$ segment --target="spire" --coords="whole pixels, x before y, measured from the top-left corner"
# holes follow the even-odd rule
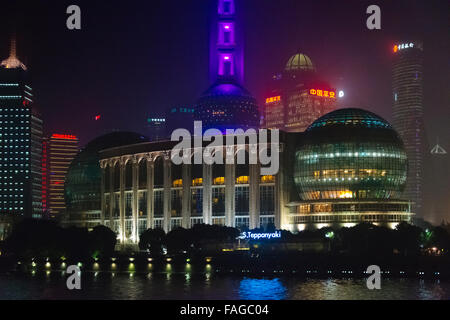
[[[16,57],[16,37],[14,34],[11,38],[10,56],[11,57]]]
[[[9,57],[1,62],[0,66],[8,69],[13,68],[22,68],[23,70],[27,70],[26,66],[17,58],[16,53],[16,38],[14,34],[11,38],[10,54]]]
[[[447,154],[446,150],[442,147],[439,144],[439,140],[438,138],[437,143],[431,150],[431,154]]]

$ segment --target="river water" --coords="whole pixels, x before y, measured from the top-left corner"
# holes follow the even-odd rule
[[[450,281],[446,280],[408,278],[410,279],[382,279],[381,290],[367,290],[365,279],[317,279],[294,276],[281,276],[259,277],[210,273],[174,272],[154,272],[144,273],[122,272],[82,272],[81,290],[68,290],[66,286],[67,275],[60,271],[43,271],[0,273],[0,299],[161,299],[165,300],[194,299],[215,299],[272,300],[285,299],[298,300],[325,299],[329,300],[366,299],[450,299]]]

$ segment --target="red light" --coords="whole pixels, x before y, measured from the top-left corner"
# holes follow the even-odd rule
[[[310,89],[309,93],[310,95],[314,95],[327,98],[336,98],[336,94],[334,91],[330,91],[318,89]]]
[[[96,121],[100,119],[101,117],[100,113],[99,115],[96,115],[95,118]]]
[[[394,53],[398,51],[398,45],[395,45],[393,49]]]
[[[71,140],[75,140],[78,138],[74,135],[62,134],[54,134],[50,137],[53,138],[60,139]]]

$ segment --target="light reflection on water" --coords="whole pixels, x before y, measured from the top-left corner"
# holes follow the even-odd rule
[[[282,299],[286,297],[286,288],[281,282],[279,278],[271,279],[266,279],[244,278],[240,283],[239,293],[240,299],[251,300],[278,300]]]
[[[210,272],[199,273],[191,272],[176,272],[170,269],[170,272],[150,272],[146,273],[130,272],[117,272],[113,274],[109,272],[82,272],[82,290],[67,290],[66,285],[66,276],[60,272],[37,271],[26,274],[17,273],[5,274],[0,274],[0,299],[214,299],[272,300],[285,299],[325,299],[329,300],[354,299],[450,299],[450,282],[437,280],[401,279],[382,279],[381,290],[368,290],[364,279],[312,279],[296,277],[257,277],[233,275],[221,275]]]

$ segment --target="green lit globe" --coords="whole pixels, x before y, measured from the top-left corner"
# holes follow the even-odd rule
[[[318,119],[309,126],[305,132],[305,142],[296,150],[295,159],[294,180],[302,200],[344,199],[398,199],[405,187],[407,174],[407,158],[402,141],[397,133],[387,121],[375,114],[365,110],[348,108],[334,111],[327,114]]]

